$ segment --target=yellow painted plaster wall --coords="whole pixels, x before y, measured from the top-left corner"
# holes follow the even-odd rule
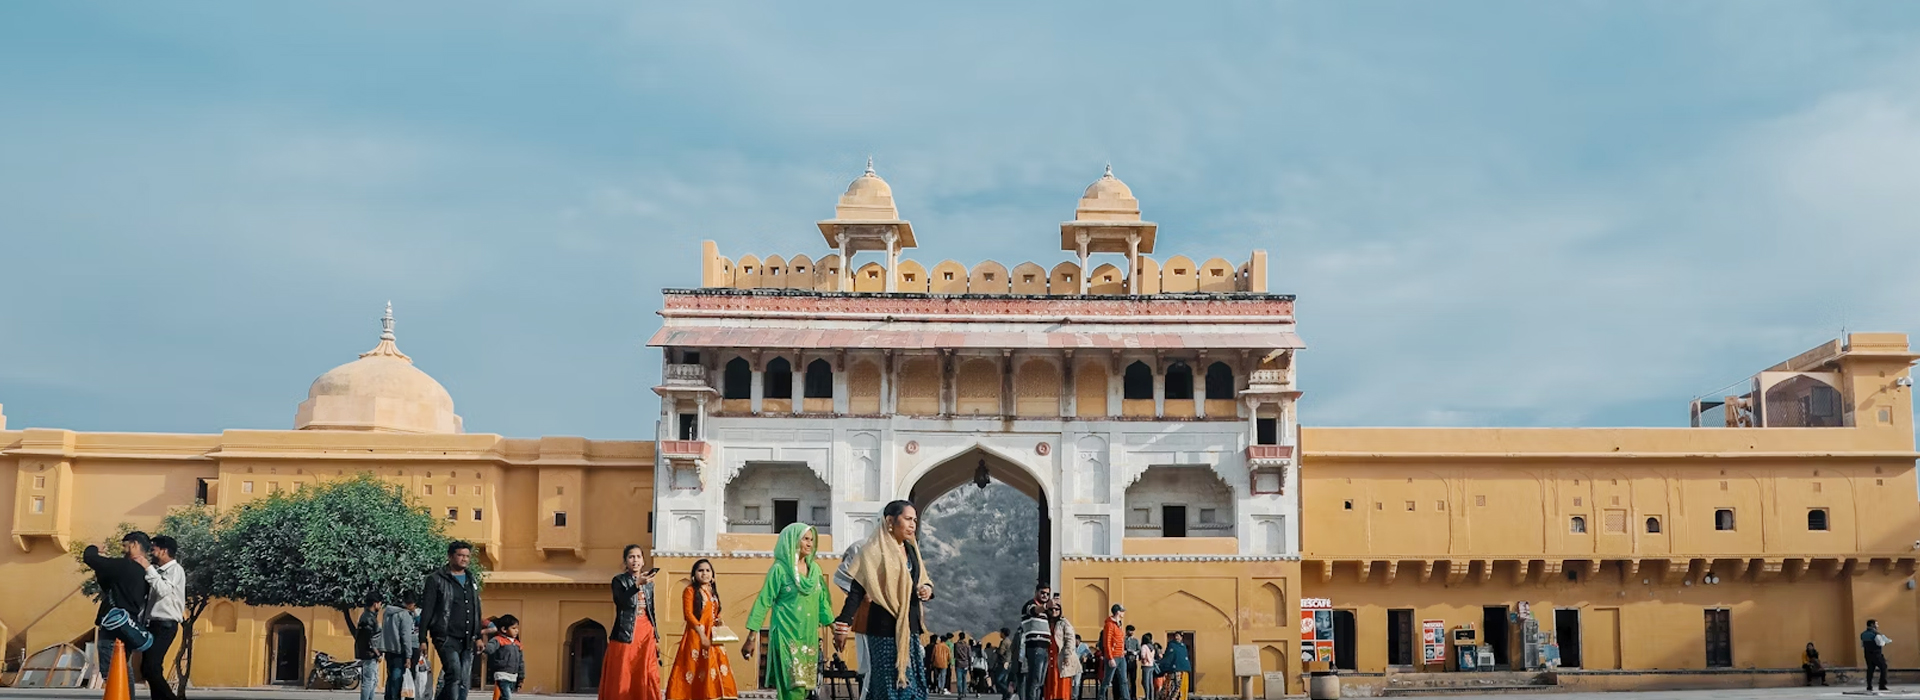
[[[483,594],[487,615],[524,611],[530,688],[557,688],[566,639],[556,611],[582,606],[612,607],[604,582],[619,569],[619,548],[628,542],[649,543],[653,444],[558,438],[515,440],[492,435],[411,435],[317,431],[230,431],[220,434],[126,434],[36,430],[0,432],[0,503],[13,503],[22,465],[60,459],[71,465],[72,539],[94,542],[110,535],[121,521],[153,532],[170,509],[194,502],[202,480],[207,480],[210,500],[223,509],[280,490],[290,490],[340,476],[368,471],[398,484],[438,516],[456,508],[449,532],[486,548],[493,582]],[[0,617],[13,635],[8,641],[29,651],[90,636],[96,605],[78,592],[85,576],[56,539],[42,536],[7,542],[0,549],[0,580],[19,582],[0,597]],[[336,610],[261,608],[216,601],[198,625],[195,678],[199,686],[252,686],[266,682],[268,622],[286,613],[301,621],[308,637],[303,669],[315,649],[350,657],[351,639]],[[570,524],[580,530],[578,550],[543,551],[536,546],[538,526],[547,518],[538,489],[544,471],[577,471],[584,482]]]

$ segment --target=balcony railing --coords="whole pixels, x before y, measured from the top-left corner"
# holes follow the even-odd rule
[[[1283,386],[1289,383],[1286,370],[1272,369],[1256,370],[1250,374],[1249,385]]]
[[[703,384],[707,382],[707,371],[704,366],[696,364],[667,364],[665,368],[665,379],[671,383],[698,383]]]
[[[668,440],[660,442],[660,451],[663,457],[669,460],[705,460],[709,455],[709,445],[703,441],[691,440]]]
[[[1255,466],[1286,465],[1291,463],[1294,453],[1294,447],[1290,445],[1252,445],[1247,448],[1247,456],[1249,463]]]

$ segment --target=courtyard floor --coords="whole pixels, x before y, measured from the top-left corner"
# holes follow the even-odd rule
[[[1718,690],[1650,691],[1610,693],[1564,693],[1432,696],[1451,698],[1475,697],[1498,698],[1504,700],[1618,700],[1629,697],[1638,700],[1840,700],[1869,697],[1852,688],[1821,687],[1815,688],[1732,689]],[[358,691],[316,691],[289,689],[242,689],[194,688],[186,700],[358,700]],[[92,700],[100,697],[99,691],[79,689],[26,689],[0,688],[0,698],[52,698],[66,700]],[[1895,691],[1878,695],[1889,698],[1920,698],[1920,687],[1895,686]],[[574,700],[593,697],[589,695],[538,695],[519,693],[514,697],[570,699]],[[489,700],[491,694],[476,692],[469,696],[471,700]],[[136,688],[132,700],[141,700],[147,696],[144,688]],[[936,699],[947,700],[953,697],[935,695]],[[989,696],[980,700],[997,700],[997,696]]]

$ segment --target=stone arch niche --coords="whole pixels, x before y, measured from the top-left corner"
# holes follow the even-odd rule
[[[824,534],[831,534],[832,490],[808,464],[797,462],[748,462],[728,482],[724,491],[726,532],[742,534],[776,534],[786,525],[797,521],[813,525]]]
[[[1024,417],[1053,417],[1059,415],[1062,380],[1060,370],[1049,359],[1034,357],[1020,363],[1014,380],[1015,398],[1015,414]]]
[[[1095,417],[1105,417],[1109,415],[1109,408],[1107,402],[1109,380],[1107,364],[1095,359],[1086,359],[1079,362],[1075,371],[1075,416],[1084,418]]]
[[[957,489],[971,489],[978,470],[984,466],[991,481],[1011,487],[1034,502],[1032,517],[1038,519],[1037,570],[1039,580],[1049,582],[1057,580],[1058,564],[1054,540],[1062,534],[1054,528],[1051,513],[1054,505],[1049,499],[1044,467],[1024,462],[1025,452],[1005,451],[987,444],[960,445],[930,456],[898,480],[898,489],[892,497],[911,501],[923,514],[936,500]]]
[[[1202,465],[1159,465],[1147,467],[1126,489],[1125,501],[1127,516],[1126,537],[1235,537],[1234,495],[1231,489],[1210,466]]]
[[[877,501],[886,497],[881,484],[880,461],[880,442],[872,433],[861,432],[853,435],[849,442],[851,457],[847,484],[850,488],[853,500],[868,501]]]
[[[1089,435],[1079,438],[1075,443],[1074,466],[1075,501],[1082,503],[1109,503],[1109,461],[1107,440],[1098,436]]]
[[[957,400],[954,412],[958,415],[997,415],[1001,413],[1001,380],[997,363],[990,359],[978,357],[961,360],[956,374]]]
[[[898,385],[897,392],[898,398],[896,412],[905,415],[937,415],[940,411],[940,371],[937,359],[930,356],[919,356],[902,361],[897,377]]]
[[[591,619],[580,619],[568,627],[566,644],[567,660],[564,683],[568,693],[591,693],[598,689],[607,640],[607,629],[600,623]]]
[[[305,624],[292,614],[282,613],[266,623],[266,639],[267,683],[274,685],[298,685],[303,682],[307,650],[307,638]]]
[[[874,361],[863,359],[852,364],[847,377],[850,412],[855,415],[878,415],[881,411],[882,385],[880,368]]]

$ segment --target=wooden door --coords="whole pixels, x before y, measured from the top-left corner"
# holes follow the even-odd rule
[[[1710,668],[1729,668],[1733,665],[1731,646],[1730,621],[1730,611],[1726,609],[1707,609],[1705,613],[1705,638],[1706,666]]]
[[[1583,629],[1583,650],[1587,669],[1621,669],[1619,640],[1619,620],[1620,612],[1618,608],[1597,608],[1589,610]]]

